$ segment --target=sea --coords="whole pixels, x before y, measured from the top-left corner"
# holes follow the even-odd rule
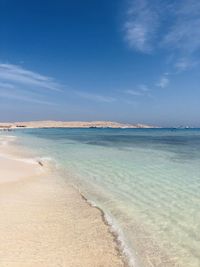
[[[50,129],[20,129],[11,133],[18,137],[18,143],[32,149],[41,161],[48,161],[53,163],[61,178],[78,189],[87,199],[90,204],[99,208],[103,211],[105,219],[110,226],[111,231],[115,234],[118,245],[121,251],[125,256],[130,266],[149,267],[155,266],[164,267],[176,266],[181,267],[200,267],[200,129],[116,129],[106,128],[74,129],[52,128]]]

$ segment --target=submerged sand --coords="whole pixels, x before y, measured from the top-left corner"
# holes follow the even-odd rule
[[[118,250],[113,236],[110,232],[109,227],[103,222],[101,212],[97,209],[90,206],[74,188],[68,185],[60,178],[53,175],[45,165],[41,166],[37,161],[25,160],[20,156],[17,153],[6,137],[2,140],[1,136],[0,143],[0,267],[53,267],[57,266],[66,267],[86,266],[89,267],[124,266],[124,262]]]

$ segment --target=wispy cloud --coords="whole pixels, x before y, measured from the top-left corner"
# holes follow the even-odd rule
[[[16,87],[12,84],[4,82],[0,82],[0,88],[7,89],[13,89]]]
[[[130,4],[127,11],[128,15],[124,24],[125,32],[125,39],[132,48],[145,53],[160,49],[164,50],[166,54],[175,53],[176,55],[173,65],[180,70],[185,70],[197,64],[193,64],[193,56],[195,53],[200,51],[200,2],[196,0],[175,1],[149,0],[130,0]]]
[[[63,90],[63,86],[56,82],[53,78],[39,74],[38,72],[34,72],[21,67],[21,66],[10,64],[0,64],[0,98],[15,99],[20,101],[36,103],[37,104],[56,105],[52,101],[48,101],[50,93],[54,94],[63,93],[63,97],[66,97],[66,94],[73,96],[73,95],[96,102],[110,103],[116,101],[116,99],[110,96],[87,92],[74,90],[68,88],[67,92]],[[47,90],[41,90],[45,88]]]
[[[124,90],[123,92],[130,95],[135,96],[141,96],[148,95],[149,89],[145,84],[139,84],[134,91],[134,89],[132,89]]]
[[[130,47],[142,52],[149,53],[152,49],[156,31],[157,31],[159,24],[158,16],[157,11],[151,4],[151,2],[147,0],[133,0],[135,1],[131,1],[128,9],[126,22],[125,22],[124,26],[125,32],[125,39],[128,43]]]
[[[0,85],[0,99],[2,98],[12,100],[18,100],[20,101],[32,103],[44,105],[57,105],[54,103],[49,101],[41,100],[38,99],[33,97],[33,96],[28,94],[24,95],[21,94],[21,91],[15,90],[15,92],[4,91],[3,88],[2,89]]]
[[[49,90],[57,93],[62,91],[62,87],[59,83],[55,82],[53,78],[39,74],[39,73],[28,70],[17,65],[9,64],[4,64],[0,63],[0,98],[9,99],[13,99],[21,101],[34,103],[37,104],[54,105],[56,104],[48,100],[48,95],[43,89]]]
[[[147,85],[143,84],[139,84],[141,85],[138,85],[139,90],[143,91],[141,92],[146,92],[150,91],[150,90]]]
[[[117,100],[113,97],[102,95],[86,92],[76,91],[75,92],[79,97],[87,99],[93,101],[99,102],[110,103],[115,101]]]
[[[62,90],[62,86],[54,81],[54,79],[50,77],[39,74],[39,73],[24,69],[21,66],[9,64],[0,64],[0,82],[8,85],[21,85],[21,84],[29,86],[33,86],[37,87],[51,90],[56,91],[60,91]]]
[[[174,66],[176,70],[181,72],[196,66],[200,63],[195,59],[193,59],[189,57],[185,58],[181,58],[177,59],[177,60],[174,65]]]
[[[166,63],[168,71],[170,69],[170,74],[164,73],[154,85],[163,89],[168,87],[171,82],[171,75],[176,75],[195,67],[200,64],[199,56],[200,50],[200,1],[195,0],[175,1],[149,0],[129,0],[130,5],[128,6],[126,19],[124,25],[125,30],[124,37],[129,46],[134,50],[143,53],[154,53],[159,52],[163,57],[171,59]],[[145,93],[137,88],[134,90],[127,90],[126,93],[133,96],[151,96],[148,92]]]
[[[186,54],[190,54],[200,49],[200,30],[199,32],[200,24],[200,5],[199,1],[193,0],[189,0],[191,1],[185,0],[187,1],[177,1],[174,5],[173,14],[172,12],[173,18],[172,23],[168,33],[164,37],[164,44],[174,49],[179,49],[182,53]]]
[[[164,74],[160,79],[158,83],[155,85],[161,88],[166,88],[169,84],[170,81],[169,78],[168,74]]]
[[[143,94],[144,93],[136,90],[125,90],[124,92],[127,94],[134,96],[142,96]]]

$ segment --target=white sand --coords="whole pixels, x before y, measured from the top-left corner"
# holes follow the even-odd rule
[[[85,266],[90,267],[125,266],[117,249],[112,235],[110,234],[108,226],[104,224],[99,210],[91,207],[84,201],[77,191],[64,183],[61,178],[53,176],[45,166],[41,166],[35,162],[19,160],[13,152],[12,145],[6,142],[0,142],[0,150],[1,154],[0,159],[0,267],[55,267],[55,266],[68,267]]]

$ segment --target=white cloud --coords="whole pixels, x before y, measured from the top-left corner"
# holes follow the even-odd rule
[[[175,62],[174,66],[177,70],[181,72],[182,71],[184,71],[193,67],[199,64],[200,63],[196,60],[194,60],[190,58],[181,58],[176,61],[178,62]]]
[[[128,43],[130,47],[142,52],[149,53],[152,49],[152,45],[158,26],[158,17],[157,13],[152,7],[149,1],[147,0],[134,0],[136,1],[132,1],[127,13],[128,13],[127,19],[124,25],[125,33],[125,39]]]
[[[63,87],[52,78],[47,76],[42,75],[36,72],[31,71],[21,67],[21,66],[10,64],[0,64],[0,98],[15,99],[21,101],[25,101],[40,104],[55,105],[55,103],[45,100],[49,98],[49,92],[45,94],[45,91],[40,89],[46,89],[51,91],[55,93],[63,92]],[[69,94],[75,94],[82,98],[84,98],[92,101],[108,103],[114,102],[116,100],[114,97],[91,93],[78,91],[70,89],[68,91]]]
[[[200,5],[199,1],[193,0],[187,0],[185,1],[180,1],[174,4],[173,17],[172,23],[168,33],[164,37],[164,44],[171,47],[173,49],[178,49],[182,53],[186,55],[193,53],[200,49],[200,30],[199,32],[200,24]]]
[[[181,71],[184,70],[188,68],[188,62],[186,60],[182,59],[181,59],[179,60],[175,63],[176,70],[177,69]]]
[[[159,81],[156,85],[161,88],[166,88],[169,84],[169,78],[165,75],[161,77]]]
[[[17,91],[13,92],[5,91],[0,87],[0,99],[3,98],[9,99],[13,99],[25,102],[36,103],[34,104],[51,105],[55,105],[55,103],[49,102],[50,101],[40,100],[35,98],[31,95],[24,95],[24,94],[22,95],[20,91]]]
[[[45,99],[49,97],[49,95],[45,94],[45,91],[40,89],[46,89],[56,93],[61,91],[62,86],[56,82],[55,82],[53,78],[39,74],[39,73],[24,69],[20,66],[11,64],[4,64],[0,63],[0,98],[9,99],[15,99],[20,101],[36,103],[37,104],[55,105],[55,104]]]
[[[144,84],[140,84],[135,88],[137,88],[136,90],[130,89],[123,91],[124,93],[134,96],[143,96],[148,94],[149,90],[149,88]]]
[[[138,86],[140,90],[144,92],[148,92],[149,91],[149,87],[148,89],[147,85],[143,84],[141,84]]]
[[[125,32],[125,39],[131,48],[144,53],[148,53],[154,50],[162,49],[164,53],[170,55],[173,53],[176,55],[172,63],[180,72],[196,65],[196,60],[194,63],[195,54],[200,51],[200,2],[196,0],[172,1],[173,2],[158,0],[130,0],[130,4],[127,10],[128,15],[127,16],[124,24]]]
[[[31,86],[39,87],[40,88],[44,88],[55,91],[60,91],[62,90],[62,86],[57,83],[50,77],[42,75],[36,72],[30,71],[23,68],[21,66],[9,64],[0,64],[0,82],[6,84],[6,83],[12,85],[20,85],[22,84],[30,87]]]

